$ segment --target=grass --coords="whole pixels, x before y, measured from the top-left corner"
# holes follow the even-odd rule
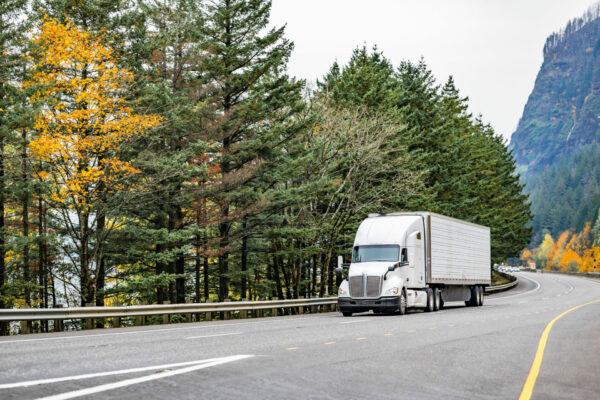
[[[510,282],[510,280],[504,277],[494,270],[492,270],[491,280],[492,286],[501,285],[506,284]]]

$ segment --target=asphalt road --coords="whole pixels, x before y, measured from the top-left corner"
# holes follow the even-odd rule
[[[531,367],[542,333],[549,322],[568,309],[600,298],[600,282],[562,275],[519,273],[519,284],[514,290],[486,297],[484,307],[472,308],[456,303],[448,303],[444,310],[435,313],[411,312],[405,316],[360,314],[345,319],[339,313],[115,329],[0,338],[0,399],[29,399],[53,396],[57,399],[81,398],[278,399],[430,399],[518,399]],[[549,334],[539,373],[533,391],[533,399],[600,399],[600,305],[599,301],[572,311],[556,321]]]

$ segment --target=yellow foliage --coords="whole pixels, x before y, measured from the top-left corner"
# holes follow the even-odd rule
[[[122,143],[143,135],[150,129],[160,124],[160,116],[135,114],[125,99],[128,89],[133,85],[133,74],[128,70],[118,66],[110,47],[103,44],[101,38],[79,29],[70,22],[62,24],[46,16],[32,40],[33,49],[27,56],[32,63],[32,79],[23,85],[32,89],[31,102],[38,101],[44,105],[36,117],[34,126],[39,136],[29,144],[34,157],[43,162],[43,167],[35,172],[38,178],[55,184],[55,189],[50,198],[57,203],[68,203],[71,208],[87,208],[103,193],[124,189],[123,178],[139,172],[127,162],[116,157],[116,152]]]
[[[547,233],[539,247],[531,250],[527,249],[523,250],[521,254],[521,260],[528,263],[542,263],[544,269],[587,273],[588,272],[600,272],[600,247],[593,245],[593,241],[590,223],[586,223],[584,229],[580,232],[575,234],[568,230],[560,233],[556,241]]]

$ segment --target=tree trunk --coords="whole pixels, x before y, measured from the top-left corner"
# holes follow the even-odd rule
[[[44,221],[44,210],[41,196],[38,195],[38,276],[40,288],[39,297],[41,301],[41,308],[48,308],[47,299],[47,283],[46,260],[46,253]],[[48,321],[42,321],[42,326],[46,332],[47,331]]]
[[[229,245],[229,237],[230,221],[228,220],[229,216],[229,205],[225,205],[221,207],[221,216],[223,220],[219,225],[220,240],[219,245],[220,249],[219,266],[219,300],[224,301],[229,295],[228,259],[229,253],[228,249]]]
[[[176,303],[186,303],[186,295],[185,284],[186,280],[185,275],[185,255],[181,247],[181,243],[174,244],[179,247],[177,253],[177,257],[175,261],[175,273],[181,276],[176,279],[175,283],[176,297]],[[178,206],[175,214],[174,229],[182,229],[183,225],[183,210]]]
[[[94,301],[94,295],[92,279],[91,279],[89,267],[89,237],[90,235],[88,226],[89,220],[89,216],[87,212],[83,212],[80,216],[79,220],[80,226],[81,247],[80,262],[80,269],[81,281],[80,285],[81,295],[81,306],[85,307],[87,303],[90,303]]]
[[[197,235],[196,242],[195,266],[195,303],[200,303],[201,299],[200,286],[200,270],[201,266],[200,255],[200,240],[199,235]]]
[[[6,192],[4,166],[4,140],[2,137],[0,140],[0,308],[6,308],[7,306],[3,299],[5,284],[5,274],[6,268],[5,261],[6,251],[5,244],[6,246],[5,231],[5,210]],[[0,324],[0,336],[7,334],[7,323],[3,321]]]
[[[21,163],[22,195],[21,199],[22,203],[22,225],[24,242],[22,252],[22,258],[23,278],[25,286],[24,293],[25,300],[27,305],[31,307],[31,295],[29,287],[31,283],[31,273],[29,255],[29,203],[29,196],[27,184],[28,183],[27,164],[27,135],[25,130],[23,128],[21,137],[22,141],[21,146]]]
[[[99,213],[97,220],[97,246],[99,247],[97,251],[97,257],[96,264],[97,262],[96,285],[95,302],[96,306],[104,306],[104,298],[105,276],[106,272],[105,271],[104,242],[103,240],[104,234],[103,232],[105,227],[105,216],[103,213]]]
[[[205,253],[203,261],[203,268],[204,290],[204,302],[208,302],[210,297],[208,296],[210,295],[209,290],[209,268],[208,257]]]
[[[247,269],[247,259],[248,255],[247,246],[248,236],[246,231],[247,227],[247,223],[246,218],[244,218],[242,227],[243,231],[242,235],[241,258],[241,274],[242,272],[241,281],[241,298],[246,300],[247,286],[247,275],[246,277]]]

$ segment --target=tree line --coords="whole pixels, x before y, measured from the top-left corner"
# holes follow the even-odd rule
[[[0,304],[4,308],[102,305],[326,296],[336,293],[339,278],[333,273],[336,254],[350,255],[355,228],[368,213],[405,210],[430,210],[492,227],[492,259],[498,261],[517,254],[531,239],[529,204],[516,174],[514,160],[503,139],[489,126],[468,112],[468,99],[461,96],[452,78],[440,86],[423,60],[392,65],[378,49],[356,48],[346,66],[335,63],[313,88],[286,73],[293,46],[282,27],[269,26],[270,0],[82,0],[6,0],[0,4]]]

